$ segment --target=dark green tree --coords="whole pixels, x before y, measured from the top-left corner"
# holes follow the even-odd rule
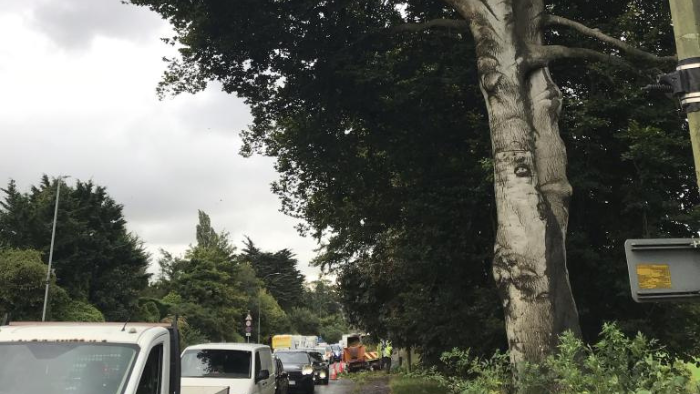
[[[244,241],[245,247],[239,257],[241,261],[250,263],[254,269],[257,276],[264,282],[264,286],[285,311],[290,311],[292,307],[299,305],[302,300],[304,277],[297,268],[298,262],[292,251],[288,249],[283,249],[273,253],[262,251],[256,247],[249,237]]]
[[[53,266],[56,272],[57,284],[68,292],[70,298],[96,306],[109,320],[124,320],[132,313],[140,292],[147,286],[149,274],[145,273],[148,265],[148,255],[137,237],[127,231],[121,205],[115,202],[108,194],[106,188],[90,182],[77,181],[75,187],[62,183],[55,242]],[[43,176],[38,186],[32,186],[29,193],[21,193],[12,180],[4,190],[6,198],[0,204],[0,241],[10,247],[22,249],[32,249],[40,251],[44,262],[48,260],[57,184],[58,180]]]
[[[172,304],[172,312],[181,315],[187,320],[189,327],[212,341],[235,341],[241,338],[239,329],[245,315],[248,298],[239,280],[237,262],[234,255],[235,249],[228,239],[228,234],[224,232],[218,233],[212,228],[209,215],[199,210],[199,220],[196,230],[197,244],[190,247],[182,258],[166,254],[161,258],[160,265],[165,270],[158,286],[169,295],[162,301]]]

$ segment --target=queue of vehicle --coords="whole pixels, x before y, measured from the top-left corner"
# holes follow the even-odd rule
[[[284,394],[301,391],[305,394],[313,394],[315,384],[328,384],[330,379],[330,364],[338,360],[340,354],[335,345],[319,344],[315,338],[305,337],[304,342],[312,346],[273,350],[266,345],[237,343],[213,343],[190,346],[180,353],[178,329],[176,323],[79,323],[61,322],[39,323],[13,322],[0,326],[0,388],[0,394],[61,394],[65,393],[78,394]],[[302,343],[300,339],[291,338],[287,343]]]

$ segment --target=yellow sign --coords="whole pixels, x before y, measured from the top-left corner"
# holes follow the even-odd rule
[[[636,272],[638,277],[639,287],[641,289],[672,289],[671,275],[669,265],[665,264],[638,264],[636,267]]]

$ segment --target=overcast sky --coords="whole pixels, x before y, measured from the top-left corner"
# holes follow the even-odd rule
[[[50,176],[67,175],[106,186],[111,196],[123,206],[129,228],[145,241],[149,251],[156,257],[160,247],[179,255],[194,241],[198,208],[208,212],[215,228],[228,230],[239,249],[244,235],[250,236],[263,250],[292,249],[300,259],[300,268],[310,281],[318,278],[318,270],[307,266],[316,246],[312,239],[299,237],[293,227],[297,222],[279,212],[280,203],[270,190],[270,183],[276,179],[272,159],[256,156],[247,160],[238,155],[240,144],[239,131],[251,123],[249,108],[237,97],[223,93],[214,84],[205,92],[158,101],[154,91],[165,65],[161,59],[174,53],[158,38],[172,36],[169,26],[156,15],[144,8],[121,4],[120,0],[0,0],[0,168],[0,183],[4,186],[11,177],[25,191],[45,173]]]

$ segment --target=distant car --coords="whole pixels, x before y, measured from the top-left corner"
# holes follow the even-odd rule
[[[322,345],[324,346],[319,346],[309,349],[322,354],[324,360],[329,363],[333,361],[333,351],[330,345]]]
[[[282,361],[276,356],[273,357],[273,362],[275,365],[275,394],[288,394],[289,386],[289,378],[288,374],[284,369]]]
[[[342,347],[338,344],[332,344],[334,345],[330,345],[333,355],[333,361],[336,362],[340,362],[342,358]]]
[[[314,349],[307,349],[308,354],[312,357],[312,365],[314,369],[314,376],[316,384],[321,384],[325,385],[329,384],[329,375],[330,377],[329,368],[330,370],[328,361],[324,360],[323,355],[319,352]]]
[[[302,350],[280,350],[275,352],[275,356],[282,362],[284,370],[287,372],[288,376],[289,391],[301,391],[307,394],[313,394],[315,389],[314,382],[314,377],[315,373],[313,363],[314,361],[308,353]]]

